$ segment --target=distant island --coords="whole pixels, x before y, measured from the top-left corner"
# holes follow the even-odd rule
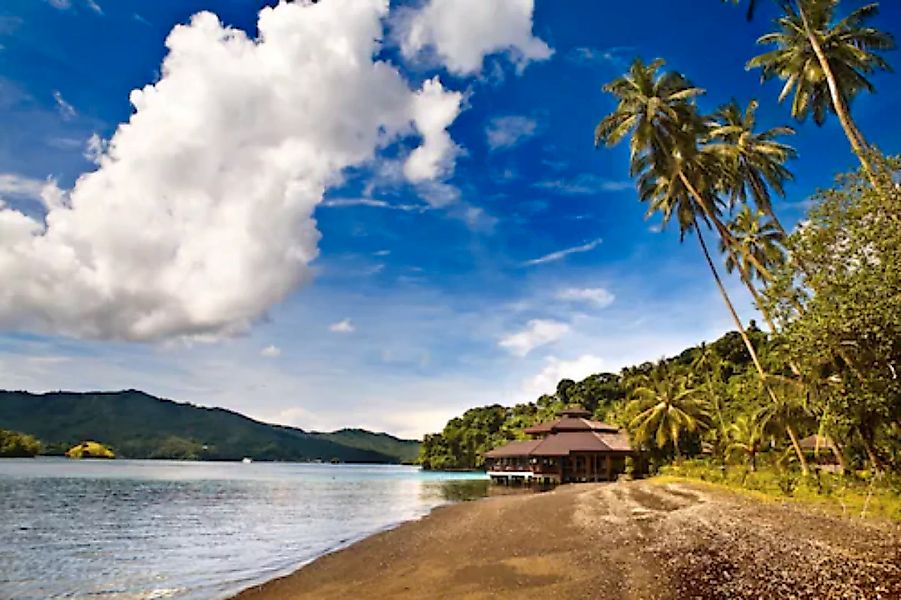
[[[184,460],[240,460],[247,456],[258,461],[324,461],[370,463],[411,463],[416,461],[420,446],[419,442],[361,429],[343,429],[332,432],[313,432],[291,427],[264,423],[222,408],[207,408],[160,398],[137,390],[112,392],[55,392],[38,394],[22,391],[0,391],[0,426],[21,451],[7,454],[24,456],[36,454],[61,455],[90,439],[110,449],[119,458],[179,459]]]

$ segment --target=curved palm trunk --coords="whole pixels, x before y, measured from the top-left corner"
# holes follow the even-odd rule
[[[778,403],[774,393],[766,381],[766,375],[755,350],[724,286],[710,255],[699,225],[695,219],[695,229],[698,240],[709,268],[714,278],[719,291],[731,315],[739,333],[747,349],[764,387],[773,403]],[[793,432],[789,432],[793,445],[804,475],[810,474],[806,459]]]
[[[867,155],[869,146],[851,118],[846,102],[840,91],[830,64],[817,38],[811,29],[801,0],[797,4],[800,17],[803,23],[807,37],[825,75],[834,109],[844,131],[867,176],[874,188],[879,189],[875,173]]]
[[[809,475],[809,469],[806,458],[801,447],[796,433],[793,426],[786,424],[785,429],[789,436],[793,447],[798,458],[804,475]]]

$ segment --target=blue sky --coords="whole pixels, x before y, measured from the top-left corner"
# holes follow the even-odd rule
[[[416,437],[473,405],[531,400],[564,376],[577,377],[661,356],[724,333],[731,325],[696,246],[644,216],[628,177],[626,149],[594,150],[592,128],[613,106],[599,88],[625,69],[632,57],[663,58],[708,91],[699,103],[706,111],[730,99],[760,101],[759,122],[767,127],[790,123],[787,107],[776,104],[779,83],[760,85],[759,74],[743,69],[759,35],[769,30],[775,9],[765,2],[751,24],[741,10],[710,0],[688,14],[683,3],[658,0],[625,3],[573,2],[514,2],[488,20],[475,12],[458,22],[435,2],[372,7],[373,15],[327,20],[337,0],[323,0],[316,13],[270,9],[266,46],[256,44],[259,1],[7,0],[0,10],[0,211],[26,230],[19,245],[0,220],[0,274],[13,285],[0,295],[0,387],[41,391],[137,388],[174,399],[231,408],[261,419],[313,429],[361,426]],[[787,224],[800,219],[809,193],[855,162],[834,119],[822,127],[797,123],[795,179],[776,209]],[[886,152],[899,152],[899,78],[881,74],[874,77],[879,93],[858,99],[852,108],[862,130]],[[225,25],[247,33],[230,54],[216,54],[220,25],[196,20],[174,44],[169,70],[162,68],[168,33],[200,11],[213,11]],[[363,49],[355,62],[318,56],[345,36]],[[892,31],[901,20],[901,6],[886,1],[876,26]],[[158,94],[144,93],[136,117],[129,93],[154,83]],[[745,293],[729,282],[746,319],[754,317]],[[374,38],[378,67],[359,61]],[[296,70],[279,63],[281,55],[298,61]],[[327,24],[305,29],[316,14]]]

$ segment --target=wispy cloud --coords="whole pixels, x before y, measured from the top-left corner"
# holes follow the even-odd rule
[[[0,198],[5,196],[12,197],[18,197],[36,199],[40,198],[44,189],[48,182],[44,180],[34,179],[11,173],[0,173]]]
[[[546,180],[534,183],[533,187],[565,195],[586,195],[627,190],[632,188],[634,184],[628,180],[611,180],[592,174],[584,173],[575,177]]]
[[[94,0],[86,0],[86,5],[92,10],[99,15],[103,15],[104,12],[99,4]]]
[[[345,334],[352,333],[356,331],[356,327],[349,318],[346,318],[329,326],[329,330],[334,333]]]
[[[563,300],[577,302],[585,302],[590,303],[599,308],[603,308],[610,305],[614,302],[615,298],[614,294],[604,288],[568,288],[558,292],[557,298]]]
[[[512,148],[532,137],[538,132],[538,122],[534,119],[519,115],[508,115],[510,116],[497,117],[490,120],[485,129],[487,143],[492,150],[496,150]]]
[[[524,330],[505,336],[499,341],[498,345],[517,357],[524,357],[536,348],[558,341],[570,331],[570,326],[565,323],[553,320],[535,319],[529,321]]]
[[[553,252],[540,257],[528,260],[523,263],[524,266],[533,266],[558,261],[572,254],[588,252],[592,250],[603,242],[600,238],[578,246],[577,246]]]
[[[575,64],[588,67],[607,65],[617,68],[624,68],[628,63],[630,59],[636,52],[636,48],[632,46],[617,46],[606,48],[583,47],[585,46],[572,49],[566,56],[567,60]]]
[[[281,350],[279,347],[270,344],[262,349],[260,352],[260,355],[267,358],[278,358],[281,354]]]
[[[530,397],[536,397],[546,393],[554,393],[558,382],[563,379],[570,379],[579,381],[590,375],[601,372],[605,366],[605,361],[600,357],[589,354],[584,354],[571,361],[562,360],[556,357],[547,357],[545,366],[541,371],[523,382],[523,389]]]
[[[63,97],[60,91],[56,90],[53,93],[53,97],[57,105],[58,111],[64,120],[69,120],[73,118],[77,115],[77,112],[73,105],[66,101]]]
[[[430,210],[430,206],[422,204],[393,204],[384,200],[365,197],[360,197],[356,198],[334,198],[328,199],[322,202],[322,206],[334,208],[345,207],[362,206],[410,212],[424,212]]]

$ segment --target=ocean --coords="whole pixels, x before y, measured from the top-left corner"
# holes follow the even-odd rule
[[[407,466],[280,463],[228,463],[132,460],[99,460],[35,459],[0,459],[0,599],[86,598],[147,599],[224,599],[243,589],[287,573],[328,552],[405,521],[420,518],[439,505],[486,495],[489,483],[483,474],[430,472]]]

